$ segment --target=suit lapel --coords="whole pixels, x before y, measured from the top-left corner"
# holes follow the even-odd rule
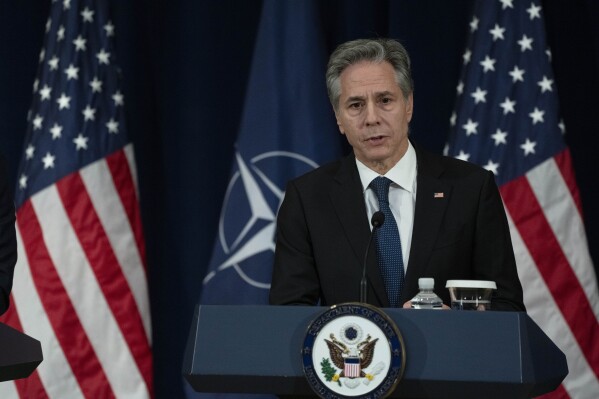
[[[409,292],[418,292],[418,277],[426,273],[426,267],[438,233],[451,193],[451,186],[438,178],[443,171],[443,167],[434,157],[429,157],[424,153],[416,148],[418,169],[417,174],[417,193],[410,256],[406,276],[404,293]],[[412,298],[402,297],[402,303]]]
[[[360,275],[361,275],[364,256],[370,236],[370,229],[360,180],[353,153],[343,160],[335,179],[336,184],[331,185],[329,193],[333,206],[354,254],[358,261]],[[367,269],[368,280],[374,291],[378,301],[382,306],[387,307],[389,303],[376,259],[375,245],[373,243],[369,251]],[[369,298],[371,302],[375,298]]]

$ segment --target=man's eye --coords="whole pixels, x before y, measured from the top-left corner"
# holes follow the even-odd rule
[[[362,104],[360,103],[352,103],[348,106],[353,109],[357,109],[361,108]]]
[[[392,99],[387,97],[385,97],[381,99],[381,101],[383,104],[387,104],[391,103]]]

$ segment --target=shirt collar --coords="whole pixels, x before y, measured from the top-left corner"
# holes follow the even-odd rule
[[[395,184],[401,188],[409,192],[413,192],[417,166],[416,158],[416,154],[412,145],[408,140],[408,149],[404,155],[384,176],[390,179]],[[364,192],[373,180],[380,175],[368,167],[356,158],[356,163]]]

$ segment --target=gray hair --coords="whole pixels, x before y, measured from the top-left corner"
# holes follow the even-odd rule
[[[410,61],[409,55],[401,43],[393,39],[379,38],[377,39],[360,39],[344,43],[338,46],[331,55],[327,66],[326,79],[328,95],[333,108],[337,111],[339,104],[339,98],[341,93],[340,82],[340,76],[347,67],[362,61],[369,61],[375,63],[380,63],[385,61],[391,64],[395,71],[395,79],[403,94],[406,99],[413,91],[413,82],[411,74]]]

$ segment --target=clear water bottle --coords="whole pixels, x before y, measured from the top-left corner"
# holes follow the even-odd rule
[[[411,301],[411,307],[415,309],[442,309],[443,304],[441,298],[436,295],[433,291],[434,287],[434,278],[419,278],[418,282],[420,291]]]

